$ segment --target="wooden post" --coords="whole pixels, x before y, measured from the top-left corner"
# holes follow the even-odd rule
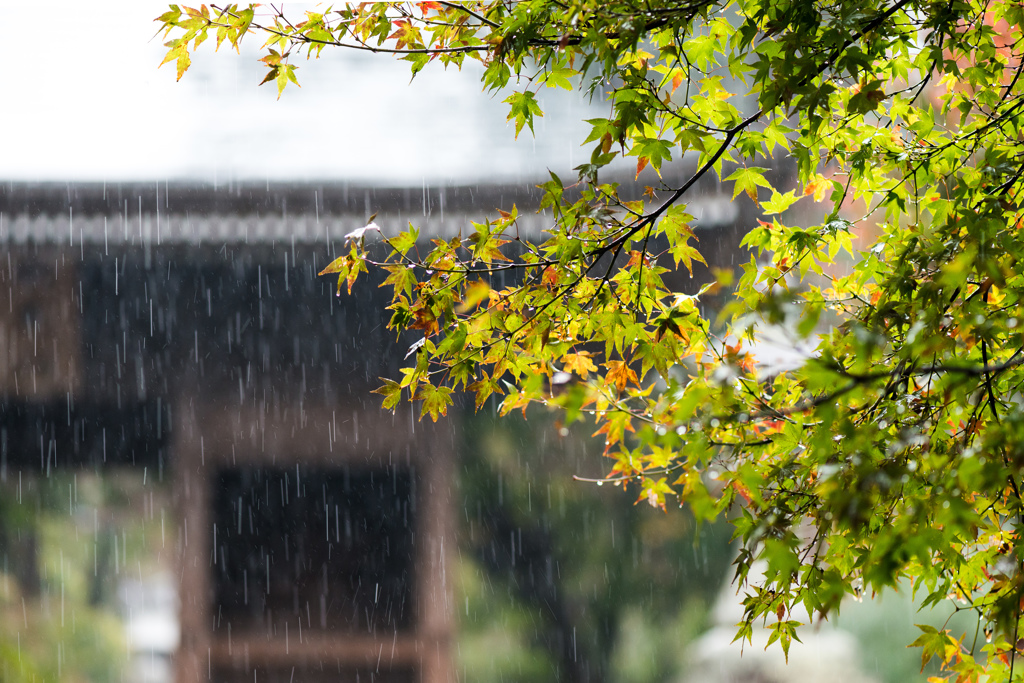
[[[193,398],[179,398],[173,409],[174,422],[171,442],[174,489],[173,498],[178,520],[179,595],[181,639],[176,659],[176,683],[198,683],[209,680],[212,664],[210,660],[210,608],[212,604],[209,519],[210,495],[210,482],[206,464],[205,444],[200,419]]]
[[[454,481],[455,445],[453,420],[449,418],[434,424],[418,423],[424,434],[418,442],[426,457],[421,459],[422,475],[421,509],[419,515],[422,541],[419,550],[416,590],[420,612],[418,628],[421,646],[422,683],[454,683],[455,677],[451,653],[452,625],[452,560],[455,556],[454,509]]]

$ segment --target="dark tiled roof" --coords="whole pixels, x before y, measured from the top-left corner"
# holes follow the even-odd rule
[[[550,213],[535,213],[541,192],[529,186],[493,185],[466,187],[373,188],[341,184],[289,184],[219,185],[159,183],[115,184],[9,183],[0,185],[0,243],[42,243],[74,246],[80,243],[134,245],[289,242],[310,244],[333,242],[365,224],[368,216],[378,212],[377,223],[385,233],[393,235],[414,223],[423,237],[449,237],[473,232],[472,223],[497,216],[496,208],[509,209],[515,204],[520,210],[519,227],[522,235],[537,238],[551,223]],[[713,228],[734,223],[739,211],[726,195],[711,192],[699,195],[689,204],[698,228]]]

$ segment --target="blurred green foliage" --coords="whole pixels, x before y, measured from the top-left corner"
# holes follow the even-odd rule
[[[700,632],[723,579],[730,575],[729,530],[722,524],[697,526],[691,514],[680,508],[662,510],[634,503],[640,490],[623,491],[616,485],[573,480],[573,474],[599,476],[605,466],[597,440],[555,423],[549,413],[528,410],[527,417],[498,420],[484,412],[465,418],[459,472],[460,556],[457,573],[459,631],[456,656],[465,681],[616,681],[644,683],[673,680],[678,674],[685,643]]]
[[[123,682],[129,655],[123,620],[118,611],[116,589],[119,579],[151,571],[161,548],[161,519],[152,498],[154,485],[144,486],[142,473],[120,472],[100,476],[90,472],[65,472],[42,476],[14,476],[0,486],[0,678],[4,683]]]

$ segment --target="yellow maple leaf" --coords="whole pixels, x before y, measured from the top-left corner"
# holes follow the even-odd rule
[[[564,369],[568,372],[574,372],[580,375],[585,380],[590,372],[598,370],[595,365],[591,360],[589,352],[584,351],[579,353],[566,354],[563,358]]]
[[[822,201],[833,186],[831,181],[818,174],[815,178],[806,184],[804,190],[804,195],[813,194],[814,200],[818,202]]]

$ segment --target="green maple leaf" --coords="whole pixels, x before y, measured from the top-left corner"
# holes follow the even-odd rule
[[[740,192],[744,192],[756,203],[758,199],[757,192],[757,187],[763,187],[773,189],[771,185],[763,176],[767,169],[759,167],[741,167],[725,178],[725,181],[734,181],[733,198],[739,195]]]
[[[544,116],[533,92],[528,91],[514,93],[502,101],[510,106],[507,120],[515,120],[515,134],[517,139],[524,125],[528,126],[533,133],[533,116]]]

